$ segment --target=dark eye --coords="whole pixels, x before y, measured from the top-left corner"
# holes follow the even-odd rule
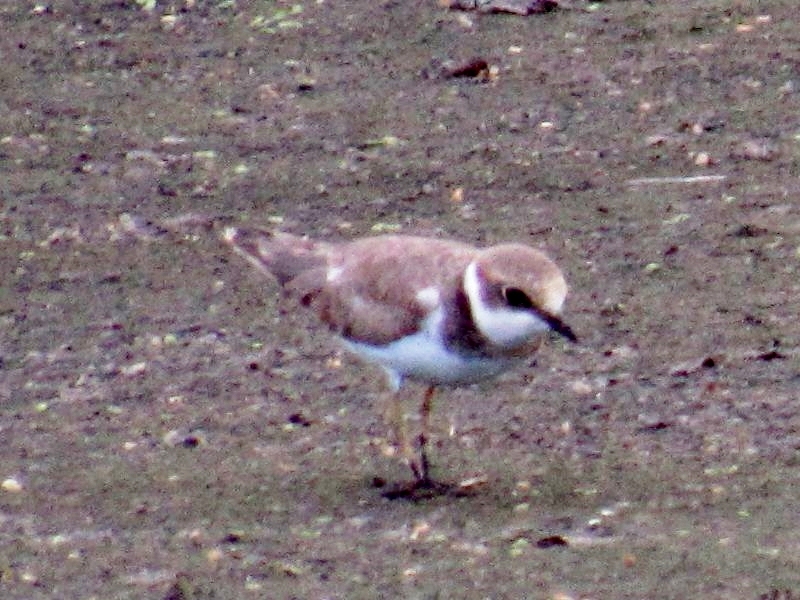
[[[524,309],[532,308],[532,303],[529,297],[520,289],[510,287],[504,289],[503,292],[506,302],[510,307]]]

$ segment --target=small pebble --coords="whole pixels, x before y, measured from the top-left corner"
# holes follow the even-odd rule
[[[570,386],[573,392],[578,395],[586,395],[591,394],[593,390],[592,386],[588,383],[582,380],[578,380],[573,382]]]
[[[623,565],[629,568],[635,566],[637,561],[635,554],[626,553],[623,557]]]
[[[11,477],[5,479],[0,486],[4,491],[15,493],[22,491],[23,488],[22,485],[16,478]]]
[[[121,367],[120,372],[123,376],[132,377],[141,374],[147,370],[147,363],[144,361]]]
[[[707,152],[699,152],[696,156],[694,161],[695,165],[700,166],[709,166],[712,162],[711,158]]]
[[[511,557],[518,557],[527,552],[530,547],[530,543],[527,539],[523,538],[519,538],[514,541],[511,545],[508,552]]]

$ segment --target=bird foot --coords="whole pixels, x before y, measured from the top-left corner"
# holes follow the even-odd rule
[[[382,496],[390,500],[404,499],[413,502],[423,501],[444,496],[457,498],[469,496],[489,481],[482,476],[469,478],[457,483],[452,483],[436,481],[428,477],[417,479],[411,482],[394,484],[382,492]]]
[[[381,495],[390,500],[402,499],[414,502],[432,499],[438,497],[451,495],[457,486],[447,483],[434,481],[430,479],[416,480],[409,482],[403,482],[389,486]]]

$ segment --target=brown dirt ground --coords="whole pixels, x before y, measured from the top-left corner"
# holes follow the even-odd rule
[[[565,1],[557,12],[527,17],[457,12],[426,2],[200,0],[167,2],[51,1],[0,4],[0,226],[0,598],[677,598],[781,598],[800,596],[798,354],[800,116],[800,30],[795,1]],[[345,357],[312,318],[281,302],[274,285],[228,253],[207,221],[218,224],[251,222],[338,240],[388,230],[449,236],[475,243],[517,240],[545,248],[566,271],[572,290],[566,312],[582,344],[552,343],[527,367],[487,385],[447,391],[436,407],[435,472],[456,477],[484,474],[489,483],[470,497],[411,502],[386,500],[372,479],[404,479],[406,469],[384,453],[387,434],[379,416],[380,374]],[[490,77],[452,78],[447,74],[479,57],[493,68]]]

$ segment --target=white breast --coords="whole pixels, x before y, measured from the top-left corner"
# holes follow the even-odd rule
[[[367,360],[382,365],[389,375],[391,383],[395,390],[399,388],[404,377],[432,384],[457,385],[473,383],[495,376],[510,367],[514,361],[506,358],[490,358],[473,355],[460,355],[449,350],[442,342],[440,330],[443,314],[440,307],[426,319],[423,329],[417,333],[400,339],[387,345],[379,346],[344,340],[346,347]]]

